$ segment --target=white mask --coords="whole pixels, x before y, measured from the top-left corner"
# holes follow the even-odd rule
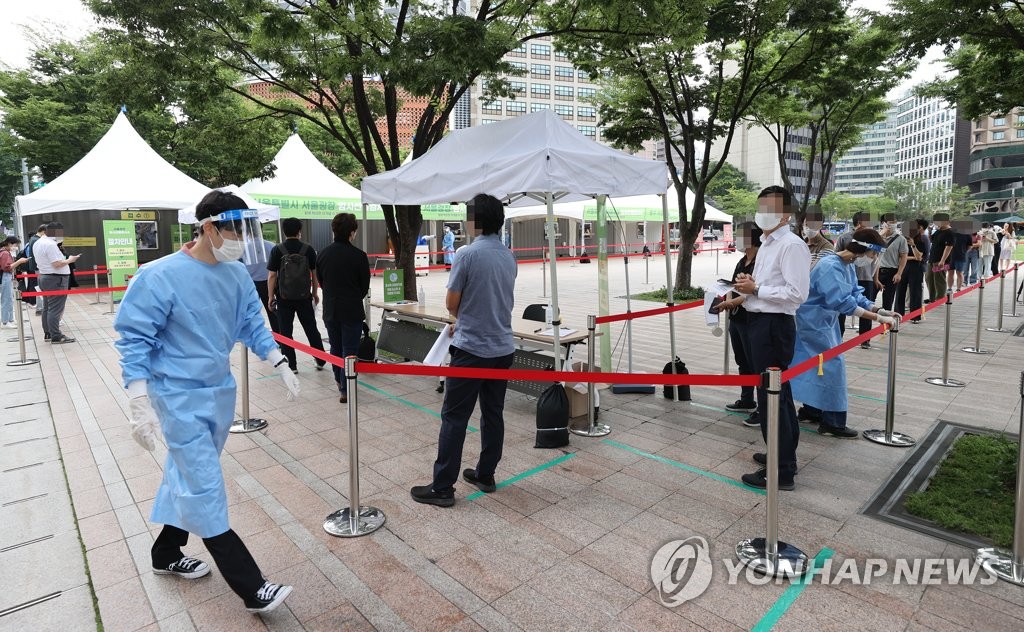
[[[220,247],[213,246],[211,241],[211,249],[216,259],[220,262],[226,262],[237,261],[242,258],[244,251],[244,246],[242,241],[238,240],[226,239],[221,235],[223,242]]]
[[[782,216],[779,214],[771,212],[757,211],[754,218],[755,224],[764,231],[769,231],[779,226],[782,220]]]
[[[810,238],[819,233],[819,229],[811,228],[805,224],[803,228],[803,236],[806,238]]]

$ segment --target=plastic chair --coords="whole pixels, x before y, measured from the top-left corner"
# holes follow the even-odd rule
[[[546,322],[546,310],[549,306],[546,304],[529,304],[523,312],[522,319],[531,320],[541,322]]]

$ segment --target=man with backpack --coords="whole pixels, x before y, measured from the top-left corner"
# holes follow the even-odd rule
[[[38,266],[33,252],[36,242],[42,237],[46,236],[47,224],[41,224],[37,229],[36,233],[30,238],[25,247],[24,254],[29,260],[23,272],[24,273],[33,275],[38,274]],[[34,305],[36,315],[41,316],[45,298],[41,296],[39,297],[31,297],[23,299],[24,301]],[[38,285],[38,278],[29,278],[24,280],[24,286],[23,291],[35,290]]]
[[[272,297],[270,308],[276,316],[279,334],[292,338],[294,318],[296,314],[310,344],[313,348],[323,351],[324,347],[315,319],[315,305],[319,303],[319,285],[315,273],[317,254],[313,247],[301,241],[302,222],[297,218],[287,218],[281,222],[286,241],[274,247],[268,260],[268,293]],[[288,360],[289,366],[294,373],[298,372],[295,350],[287,345],[281,345],[281,349]],[[321,370],[326,363],[322,360],[316,359],[317,370]]]

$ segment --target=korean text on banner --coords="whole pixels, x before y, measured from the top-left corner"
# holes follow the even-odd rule
[[[111,282],[113,286],[123,286],[127,284],[127,277],[135,274],[138,268],[136,244],[135,222],[130,220],[103,220],[103,235],[106,263],[107,268],[111,275]],[[123,297],[124,292],[113,292],[112,300],[118,301]]]

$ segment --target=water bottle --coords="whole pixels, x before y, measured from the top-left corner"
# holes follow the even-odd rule
[[[553,315],[552,308],[549,304],[545,308],[545,322],[547,325],[551,325],[553,320]]]
[[[420,283],[418,291],[418,305],[425,305],[425,292],[424,287]]]

